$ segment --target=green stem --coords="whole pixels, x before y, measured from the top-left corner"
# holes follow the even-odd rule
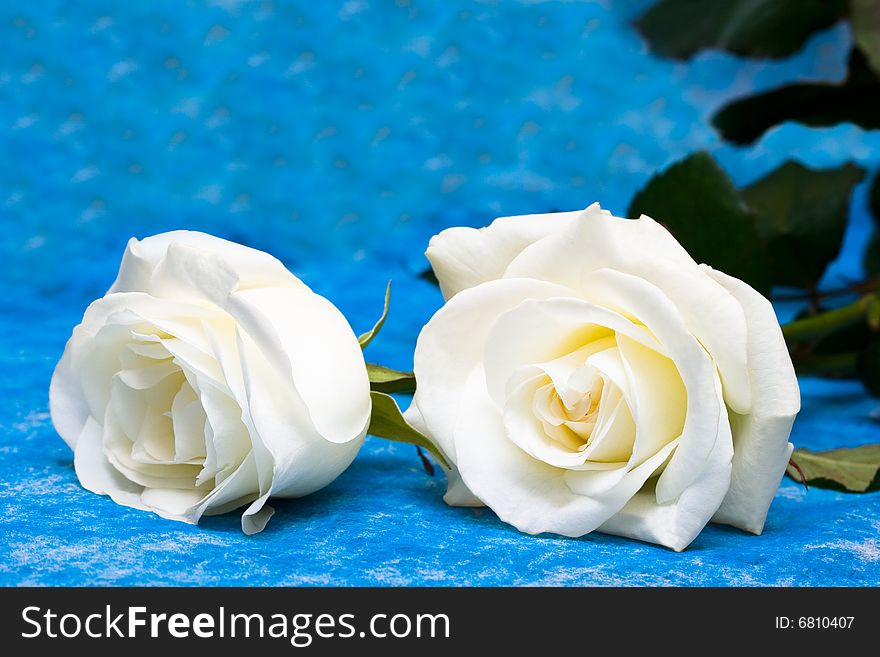
[[[848,305],[813,316],[793,321],[782,326],[783,335],[788,343],[818,339],[842,328],[859,323],[867,318],[872,319],[877,314],[877,310],[880,300],[876,294],[869,294]]]

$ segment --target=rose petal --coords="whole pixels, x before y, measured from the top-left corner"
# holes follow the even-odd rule
[[[638,464],[651,457],[671,441],[681,436],[688,408],[688,395],[675,364],[668,358],[620,334],[617,339],[618,350],[627,375],[631,395],[628,399],[635,423],[635,439],[632,452],[631,463]]]
[[[732,415],[734,450],[731,484],[726,496],[712,521],[732,525],[756,534],[762,532],[767,513],[794,447],[788,442],[791,426],[800,406],[800,397],[797,380],[779,324],[771,303],[744,282],[704,265],[705,272],[729,291],[742,306],[749,324],[748,341],[750,375],[754,405],[751,413],[744,416]]]
[[[153,364],[137,368],[120,370],[117,375],[127,386],[133,389],[139,390],[153,387],[169,376],[180,373],[180,368],[170,361],[160,361]]]
[[[482,370],[475,368],[464,386],[455,434],[458,463],[464,482],[475,495],[493,509],[502,520],[529,534],[548,532],[574,537],[581,536],[595,529],[625,505],[668,455],[662,452],[626,474],[619,483],[604,494],[594,497],[581,496],[572,492],[565,480],[565,473],[573,472],[548,465],[529,456],[510,441],[505,433],[498,410],[486,391],[486,383]]]
[[[279,368],[284,379],[290,377],[314,425],[327,441],[338,443],[360,440],[369,422],[371,407],[369,392],[370,386],[362,350],[351,328],[339,310],[327,300],[307,290],[280,288],[266,288],[238,292],[230,298],[229,309],[240,325],[262,348],[269,361]]]
[[[610,384],[609,391],[617,389],[624,400],[628,400],[632,397],[633,393],[630,387],[630,381],[623,363],[619,349],[615,348],[613,349],[606,349],[593,354],[588,358],[587,363],[598,370],[605,378],[606,382]],[[618,341],[615,337],[615,347]]]
[[[140,498],[143,488],[128,479],[109,463],[103,450],[103,429],[93,418],[88,417],[76,445],[74,459],[74,466],[78,478],[83,488],[100,495],[109,495],[116,503],[138,509],[146,509]]]
[[[724,405],[720,405],[714,395],[706,395],[707,388],[716,377],[715,364],[702,346],[688,330],[678,310],[660,289],[641,278],[609,269],[602,269],[590,273],[583,279],[591,297],[599,304],[612,303],[623,311],[637,318],[651,331],[677,369],[681,381],[687,391],[687,412],[682,432],[682,440],[657,483],[657,498],[663,503],[677,498],[698,476],[710,455],[717,437],[718,414],[726,416]]]
[[[594,429],[591,443],[585,452],[585,456],[593,463],[605,462],[610,463],[627,463],[630,459],[636,437],[636,427],[629,406],[622,396],[611,406],[611,410],[607,416],[599,418]]]
[[[675,500],[663,504],[658,501],[656,491],[648,487],[640,491],[615,515],[600,526],[599,531],[664,545],[679,552],[689,545],[700,532],[715,512],[725,495],[730,483],[731,462],[733,450],[729,423],[724,413],[718,417],[717,437],[708,460],[695,481]],[[721,402],[720,382],[715,378],[716,397]]]
[[[173,425],[174,441],[174,463],[203,463],[206,455],[205,432],[206,415],[202,405],[193,389],[188,383],[180,388],[172,403],[170,411]]]
[[[102,427],[90,417],[76,447],[74,462],[76,472],[82,486],[93,493],[110,496],[115,503],[132,508],[151,511],[164,518],[191,523],[198,522],[198,515],[194,514],[191,508],[205,493],[191,490],[146,489],[123,476],[106,458],[102,445]]]
[[[489,393],[499,406],[503,406],[512,372],[521,366],[547,362],[559,358],[595,341],[599,341],[609,336],[611,331],[619,331],[658,349],[662,348],[649,333],[616,312],[583,301],[573,296],[560,296],[547,300],[527,300],[507,312],[500,313],[486,341],[484,361]],[[597,348],[607,344],[601,341]]]
[[[193,231],[173,231],[138,240],[133,238],[128,243],[117,278],[108,292],[146,292],[154,296],[181,300],[182,296],[203,295],[221,300],[241,281],[245,281],[248,287],[267,285],[302,285],[277,259],[267,253],[213,236]]]
[[[526,453],[539,460],[557,467],[563,468],[582,464],[585,459],[583,453],[566,446],[551,438],[542,423],[533,411],[532,402],[538,388],[545,384],[547,377],[543,372],[538,371],[536,375],[524,381],[511,392],[503,409],[502,421],[507,437]]]
[[[481,507],[485,506],[467,487],[462,480],[458,469],[451,460],[448,454],[443,455],[453,467],[449,468],[441,466],[447,477],[447,490],[443,499],[447,505],[459,507]],[[404,418],[408,424],[424,435],[431,435],[416,404],[412,403],[403,414]]]
[[[204,383],[212,385],[223,391],[228,391],[228,386],[218,363],[211,353],[204,349],[209,349],[207,341],[202,339],[200,347],[175,337],[169,338],[155,338],[173,357],[176,366],[199,377]]]
[[[591,213],[527,247],[511,262],[503,274],[509,278],[533,278],[558,283],[582,292],[587,299],[592,299],[590,284],[583,278],[594,271],[605,268],[643,278],[661,290],[679,310],[689,330],[715,358],[724,386],[725,401],[738,412],[747,412],[751,405],[751,390],[747,375],[746,324],[742,308],[726,290],[704,273],[688,254],[664,228],[645,215],[637,220],[625,220],[599,213]],[[615,308],[613,296],[608,307]]]
[[[147,342],[135,342],[127,345],[127,350],[142,357],[155,360],[164,360],[173,357],[168,351],[160,342]],[[152,338],[155,336],[148,336]]]
[[[411,402],[416,405],[430,430],[430,437],[452,461],[456,460],[453,432],[463,386],[472,369],[482,363],[488,337],[497,317],[530,298],[547,298],[571,293],[566,288],[540,281],[507,279],[488,282],[458,293],[437,312],[422,330],[418,338],[414,358],[414,372],[419,385]]]
[[[583,211],[578,211],[496,218],[489,227],[478,229],[459,227],[446,229],[431,239],[426,254],[440,285],[444,298],[448,300],[459,292],[485,282],[501,278],[507,265],[528,245],[579,219],[585,213],[600,212],[598,203]]]
[[[270,494],[265,494],[253,502],[245,511],[242,516],[242,531],[247,535],[252,535],[263,531],[268,522],[275,513],[274,508],[266,504]]]
[[[111,409],[108,409],[104,422],[103,432],[104,452],[109,463],[130,481],[147,488],[174,488],[184,490],[193,490],[196,477],[201,469],[199,465],[155,463],[149,463],[133,451],[134,441],[124,434],[119,423]]]
[[[588,343],[587,345],[570,353],[550,361],[545,362],[538,365],[551,379],[556,390],[563,402],[571,406],[581,400],[585,391],[581,386],[573,386],[573,375],[580,370],[584,369],[589,357],[606,349],[617,346],[609,330],[608,337]],[[585,386],[589,382],[584,382]]]
[[[201,378],[196,377],[193,386],[197,391],[207,419],[204,431],[204,440],[206,451],[204,466],[197,479],[198,485],[212,478],[216,478],[218,484],[241,464],[253,447],[252,436],[243,418],[243,410],[234,399],[210,383],[201,385]],[[253,489],[258,488],[254,482]]]
[[[60,436],[71,449],[75,450],[79,438],[90,416],[89,406],[79,381],[72,367],[73,353],[77,346],[78,338],[76,334],[68,341],[61,359],[56,367],[51,380],[49,392],[50,412],[52,422]]]
[[[237,468],[211,491],[199,504],[195,511],[196,516],[207,515],[218,515],[253,502],[258,495],[256,488],[258,475],[253,454],[249,453]]]
[[[195,512],[195,508],[199,505],[205,495],[205,491],[181,489],[166,489],[155,487],[147,487],[141,494],[141,500],[144,505],[159,516],[168,519],[182,521],[191,524],[197,524],[200,516]]]
[[[307,408],[290,381],[283,378],[251,338],[242,332],[239,347],[248,403],[246,418],[249,422],[261,481],[260,496],[299,497],[318,490],[331,482],[348,467],[360,448],[367,429],[365,420],[359,433],[346,442],[330,442],[313,424]],[[267,466],[270,476],[266,480]],[[265,452],[269,461],[261,455]]]

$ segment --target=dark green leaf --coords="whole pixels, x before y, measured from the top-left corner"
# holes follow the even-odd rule
[[[820,488],[829,488],[851,492],[867,492],[879,489],[878,470],[880,470],[880,444],[873,444],[852,448],[846,448],[815,452],[805,449],[796,449],[791,457],[804,474],[808,484]],[[800,483],[801,478],[795,469],[789,464],[788,475]]]
[[[771,127],[786,121],[794,121],[813,127],[830,126],[846,122],[854,123],[866,129],[880,129],[880,81],[867,67],[863,55],[855,49],[850,58],[850,69],[848,79],[843,84],[805,83],[788,85],[771,91],[732,102],[721,109],[713,118],[713,123],[725,140],[740,144],[752,143]]]
[[[864,258],[864,265],[866,273],[870,276],[877,276],[880,272],[880,233],[876,228],[866,247]]]
[[[869,195],[869,205],[873,216],[875,228],[873,234],[868,243],[864,256],[864,264],[866,272],[872,276],[880,275],[880,230],[878,230],[878,222],[880,222],[880,171],[875,175],[872,183]]]
[[[359,336],[358,339],[360,345],[362,349],[366,348],[379,332],[384,324],[388,314],[390,301],[391,281],[389,281],[386,288],[383,312],[378,320],[371,330]]]
[[[416,385],[416,381],[413,372],[402,372],[378,365],[368,363],[367,366],[371,390],[388,393],[407,392],[414,392]]]
[[[874,335],[865,321],[842,327],[819,340],[811,351],[814,355],[830,355],[857,352],[868,346]]]
[[[630,217],[645,214],[664,224],[694,258],[745,281],[763,293],[768,292],[770,281],[770,268],[767,250],[755,227],[754,217],[727,176],[708,153],[700,152],[676,164],[650,180],[644,189],[637,193],[629,208]]]
[[[436,446],[425,436],[408,424],[403,417],[397,404],[393,398],[381,392],[371,391],[372,413],[368,432],[372,435],[398,442],[416,445],[429,451],[440,464],[447,468],[451,466]]]
[[[868,393],[875,397],[880,397],[880,341],[874,340],[869,343],[862,351],[859,358],[857,367],[858,375]]]
[[[817,285],[828,265],[839,253],[846,228],[852,189],[864,178],[865,170],[850,163],[835,169],[814,170],[790,160],[763,178],[742,190],[743,197],[757,217],[757,229],[768,245],[771,259],[773,284],[807,288]]]
[[[636,26],[648,42],[652,50],[660,55],[683,59],[702,49],[717,48],[745,56],[779,58],[795,53],[813,32],[830,26],[846,12],[846,0],[714,0],[710,4],[703,0],[660,0],[643,14],[636,22]]]
[[[831,378],[852,378],[856,376],[859,354],[855,352],[841,352],[832,354],[810,354],[800,357],[794,356],[793,361],[797,374],[803,376],[819,376]]]
[[[850,0],[850,19],[852,26],[854,40],[856,44],[865,55],[869,65],[876,73],[880,73],[880,4],[875,0]]]

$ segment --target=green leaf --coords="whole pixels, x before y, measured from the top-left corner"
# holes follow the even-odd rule
[[[875,339],[868,344],[860,353],[857,365],[857,373],[867,392],[874,397],[880,397],[880,341]]]
[[[684,59],[705,48],[717,48],[745,56],[779,58],[787,56],[799,50],[811,34],[832,25],[846,12],[846,0],[714,0],[709,7],[706,0],[661,0],[643,14],[635,23],[655,53],[668,57]]]
[[[875,228],[874,232],[868,242],[865,252],[863,260],[865,271],[869,276],[875,276],[880,275],[880,232]]]
[[[805,449],[796,449],[791,457],[804,473],[807,483],[818,488],[829,488],[851,492],[867,492],[880,489],[880,480],[877,475],[880,470],[880,444],[871,444],[853,448],[846,448],[815,452]],[[787,472],[796,481],[802,480],[795,469],[789,464]]]
[[[392,397],[382,392],[371,391],[372,413],[368,432],[375,436],[398,442],[416,445],[429,451],[439,463],[445,467],[450,468],[449,463],[440,451],[428,438],[408,424],[403,417],[397,404]]]
[[[854,324],[843,326],[817,341],[811,351],[814,354],[822,356],[856,352],[860,351],[868,346],[874,335],[866,322],[861,321]]]
[[[856,374],[859,355],[857,352],[839,352],[831,354],[811,354],[801,357],[794,357],[793,362],[797,374],[801,376],[819,376],[831,378],[854,378]]]
[[[770,285],[770,264],[765,244],[757,232],[754,217],[725,173],[708,153],[700,152],[672,166],[652,179],[634,198],[629,209],[629,216],[645,214],[664,224],[696,261],[703,262],[747,282],[759,291],[766,293]]]
[[[389,280],[386,289],[384,302],[384,306],[382,314],[371,330],[359,336],[358,339],[360,345],[362,349],[366,348],[379,332],[384,324],[388,314],[390,301],[391,281]]]
[[[847,224],[852,190],[864,178],[865,170],[850,163],[834,169],[817,170],[789,161],[758,181],[742,190],[742,196],[757,216],[757,229],[768,245],[771,259],[773,284],[807,288],[816,286],[827,267],[839,254]]]
[[[369,363],[366,365],[369,378],[371,390],[388,393],[405,392],[414,392],[416,387],[415,375],[411,372],[403,372],[378,365]]]
[[[880,171],[878,171],[873,180],[869,194],[869,204],[874,220],[874,232],[867,245],[863,261],[866,273],[872,276],[880,275],[880,230],[878,230],[878,222],[880,222]]]
[[[793,121],[813,127],[830,126],[845,122],[854,123],[866,129],[880,129],[880,80],[868,68],[863,55],[857,50],[853,50],[850,59],[848,78],[841,84],[818,83],[802,83],[789,85],[761,94],[735,101],[725,106],[711,120],[724,139],[739,144],[751,144],[770,128],[785,121]]]
[[[850,0],[850,19],[852,26],[854,41],[859,48],[865,55],[869,65],[875,72],[880,73],[880,4],[875,0]]]

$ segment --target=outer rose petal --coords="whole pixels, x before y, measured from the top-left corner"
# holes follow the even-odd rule
[[[103,429],[95,420],[89,417],[75,447],[74,464],[77,475],[83,487],[92,492],[102,495],[109,495],[116,503],[134,508],[143,509],[149,508],[139,500],[143,488],[127,479],[109,463],[104,453],[102,441]]]
[[[767,513],[793,449],[788,439],[794,418],[800,408],[800,394],[793,366],[778,322],[770,302],[744,282],[703,265],[706,273],[726,288],[741,304],[748,321],[748,356],[754,403],[751,413],[745,416],[732,415],[734,448],[733,469],[730,488],[713,521],[732,525],[757,534],[762,532]]]
[[[497,218],[490,226],[478,229],[463,227],[456,227],[445,230],[431,239],[426,254],[436,275],[445,299],[449,299],[460,291],[490,280],[501,278],[507,266],[525,247],[573,222],[586,213],[601,212],[598,204],[592,204],[587,210]]]
[[[366,435],[367,423],[363,423],[357,433],[346,442],[329,442],[313,424],[308,408],[289,379],[285,380],[252,339],[242,334],[239,341],[242,366],[248,403],[248,414],[254,440],[270,455],[273,468],[270,484],[272,494],[293,497],[306,495],[328,484],[351,463]],[[258,470],[264,469],[258,458]]]
[[[230,297],[229,310],[241,326],[260,346],[269,362],[282,367],[286,379],[291,378],[312,422],[322,436],[330,442],[343,443],[355,440],[364,435],[371,414],[370,385],[362,350],[354,333],[341,312],[327,300],[307,289],[279,288],[241,290]]]
[[[73,343],[76,339],[75,333],[67,345],[51,379],[49,395],[50,403],[50,414],[54,425],[58,433],[71,449],[75,449],[80,435],[89,417],[89,407],[71,366],[72,360]]]
[[[139,240],[132,238],[128,243],[117,278],[108,292],[145,292],[155,296],[179,299],[174,292],[181,287],[192,287],[193,283],[210,287],[220,284],[229,288],[231,282],[244,281],[248,287],[285,284],[301,284],[277,259],[267,253],[200,232],[182,230],[164,233]]]
[[[260,489],[260,495],[245,512],[242,518],[242,530],[247,534],[259,532],[268,520],[264,505],[269,496],[297,497],[306,495],[322,488],[331,482],[349,466],[362,444],[367,429],[366,422],[358,433],[345,442],[337,443],[326,440],[316,429],[309,416],[309,411],[289,379],[284,379],[248,335],[239,334],[239,349],[247,401],[247,422],[254,444],[254,454]]]

